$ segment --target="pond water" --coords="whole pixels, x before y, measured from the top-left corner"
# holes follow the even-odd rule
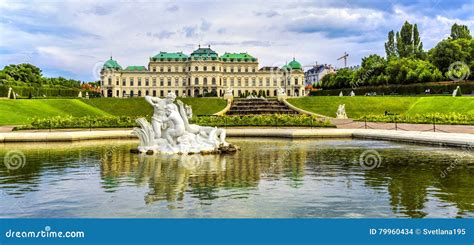
[[[474,217],[474,154],[468,150],[403,144],[393,142],[343,139],[313,140],[259,139],[253,138],[232,138],[228,141],[240,146],[242,150],[232,155],[151,156],[131,154],[129,150],[137,146],[137,141],[112,141],[67,143],[5,144],[0,147],[0,179],[0,217],[238,217],[350,217]],[[15,154],[20,154],[18,159],[13,159]]]

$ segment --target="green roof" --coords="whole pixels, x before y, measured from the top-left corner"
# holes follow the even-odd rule
[[[209,47],[207,48],[203,48],[199,47],[199,48],[191,53],[191,57],[194,59],[201,59],[205,60],[208,59],[217,60],[218,58],[218,54]]]
[[[158,60],[162,61],[169,60],[167,61],[176,60],[174,61],[182,60],[186,60],[188,57],[188,55],[181,53],[183,52],[170,53],[164,52],[160,52],[160,53],[152,57],[152,60]]]
[[[111,56],[110,59],[105,62],[103,66],[103,69],[109,69],[120,70],[123,68],[116,62],[118,61],[113,60]]]
[[[257,61],[257,59],[247,53],[226,53],[219,58],[224,61]]]
[[[301,70],[302,68],[301,64],[293,58],[293,62],[292,60],[288,65],[288,67],[290,67],[292,69],[297,70]]]
[[[131,71],[146,71],[147,69],[143,66],[129,66],[124,70]]]

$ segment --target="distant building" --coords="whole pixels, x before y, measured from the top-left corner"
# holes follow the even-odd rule
[[[328,74],[334,73],[337,71],[330,65],[325,64],[323,65],[316,65],[314,66],[310,69],[306,71],[304,75],[305,77],[305,83],[306,85],[319,84],[321,80],[324,76]]]
[[[140,97],[148,95],[155,96],[163,96],[172,91],[178,96],[196,97],[210,94],[219,97],[223,96],[227,88],[232,88],[235,97],[249,93],[262,94],[269,96],[277,96],[277,88],[283,88],[288,96],[304,96],[304,72],[301,64],[294,59],[282,67],[263,67],[259,69],[259,64],[256,58],[247,53],[226,53],[220,56],[209,47],[200,47],[189,55],[180,52],[174,53],[161,52],[149,59],[148,66],[129,66],[124,69],[113,59],[106,61],[101,72],[101,92],[104,97]]]

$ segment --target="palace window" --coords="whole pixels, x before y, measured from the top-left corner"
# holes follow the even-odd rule
[[[153,89],[152,94],[155,98],[157,94],[155,89],[154,91]]]
[[[255,73],[256,71],[255,67],[254,69],[253,67],[252,72]]]
[[[245,78],[245,86],[248,87],[249,85],[249,79],[247,78]]]
[[[234,78],[230,78],[230,86],[232,86],[233,88],[234,84]]]
[[[124,77],[122,80],[122,86],[126,86],[126,80]]]
[[[233,74],[234,70],[234,66],[233,68],[232,66],[230,72],[232,72]]]
[[[248,68],[246,66],[245,71],[246,72],[248,72]]]
[[[207,71],[207,66],[204,66],[203,69],[205,71]]]
[[[198,71],[199,69],[197,65],[195,68],[195,71]]]
[[[215,66],[212,66],[212,71],[215,71]]]
[[[160,96],[163,97],[164,95],[164,91],[162,90],[160,90]]]
[[[175,78],[175,86],[179,86],[179,78]]]
[[[175,68],[175,72],[179,72],[179,66],[176,66]]]
[[[182,80],[182,85],[185,86],[186,86],[186,79],[184,77]]]
[[[238,72],[241,72],[241,67],[238,67]]]
[[[145,78],[145,86],[149,86],[149,78]]]
[[[164,70],[164,68],[162,67],[160,67],[160,72],[163,72]]]
[[[142,93],[140,89],[138,92],[138,97],[141,97],[142,95]]]
[[[153,67],[152,70],[154,72],[156,72],[156,67]]]
[[[298,78],[293,79],[295,80],[295,85],[298,85]]]
[[[212,85],[216,85],[216,80],[213,76],[212,81]]]
[[[227,78],[224,78],[224,80],[223,78],[224,86],[227,86]]]
[[[195,83],[193,84],[198,85],[199,85],[199,79],[197,78],[195,78]]]
[[[164,80],[162,77],[160,80],[160,86],[164,86]]]
[[[155,88],[156,84],[156,79],[154,76],[152,79],[152,86],[154,86]]]
[[[242,86],[241,82],[241,78],[236,79],[238,80],[238,85],[236,86]]]
[[[149,91],[148,90],[144,91],[146,92],[145,95],[148,96],[149,95]]]
[[[263,79],[261,78],[259,78],[259,86],[263,86]]]
[[[130,78],[130,86],[134,86],[134,78]]]
[[[204,86],[207,86],[207,78],[204,78],[203,83]]]
[[[138,86],[141,86],[142,85],[141,80],[141,78],[138,78]]]
[[[116,78],[116,86],[119,86],[119,78]]]
[[[171,72],[171,67],[168,67],[167,71],[170,72]]]
[[[168,78],[167,81],[167,86],[171,86],[171,78]]]
[[[108,85],[110,86],[112,83],[112,79],[110,78],[108,78]]]
[[[256,78],[252,78],[252,86],[254,86],[255,88],[256,84]]]
[[[288,78],[287,83],[289,85],[291,85],[291,78]],[[282,85],[283,87],[284,83],[282,80]]]
[[[280,84],[283,88],[284,84],[285,86],[284,79],[281,79]],[[288,86],[289,84],[289,79],[288,81]]]
[[[266,78],[266,86],[269,87],[270,85],[270,78]]]

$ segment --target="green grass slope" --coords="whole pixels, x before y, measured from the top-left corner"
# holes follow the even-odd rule
[[[398,97],[394,96],[374,97],[364,97],[360,96],[352,97],[324,96],[310,96],[312,97],[293,98],[289,98],[288,101],[295,106],[308,111],[331,117],[335,117],[339,104],[346,104],[346,112],[350,118],[357,119],[369,114],[382,114],[386,111],[398,114],[408,114],[412,115],[422,113],[443,113],[456,112],[466,114],[474,114],[474,97],[450,97],[446,96],[426,97]]]
[[[6,100],[2,99],[0,102],[0,125],[16,125],[25,124],[31,121],[35,117],[46,118],[56,116],[64,116],[68,115],[76,117],[87,116],[105,116],[109,114],[101,110],[89,105],[78,99],[49,99],[27,100]]]
[[[125,99],[115,98],[98,98],[96,99],[84,100],[84,102],[99,109],[108,113],[112,115],[121,116],[141,116],[152,115],[153,111],[152,106],[147,103],[143,98],[129,98]],[[192,106],[194,116],[195,115],[208,115],[213,114],[225,108],[227,104],[226,100],[215,98],[178,98],[184,103]]]

